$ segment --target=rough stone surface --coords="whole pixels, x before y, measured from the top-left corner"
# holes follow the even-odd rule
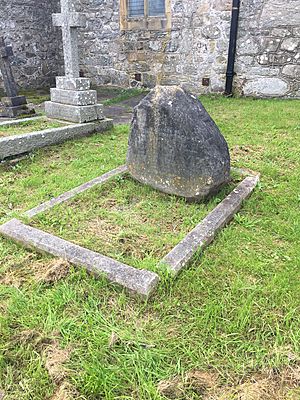
[[[96,132],[101,132],[111,128],[113,125],[112,120],[105,119],[103,120],[92,123],[72,125],[68,125],[64,127],[48,129],[47,130],[34,132],[27,134],[17,135],[0,138],[0,160],[25,153],[29,152],[35,149],[61,143],[67,140],[90,135]]]
[[[10,0],[1,0],[0,13],[0,31],[4,33],[5,38],[7,42],[13,44],[14,50],[14,55],[12,58],[12,65],[14,76],[19,87],[26,88],[37,88],[47,86],[54,83],[54,77],[61,74],[63,62],[61,41],[60,36],[52,24],[51,14],[59,10],[59,0],[36,1],[32,0],[24,0],[20,1]]]
[[[27,104],[27,101],[25,96],[17,96],[13,97],[2,97],[1,100],[4,105],[7,106],[11,107],[24,105]]]
[[[149,95],[145,97],[135,109],[133,118],[128,150],[127,163],[130,174],[139,181],[167,193],[185,197],[190,200],[200,200],[218,191],[220,187],[230,179],[230,158],[227,144],[216,125],[197,98],[177,86],[157,86]]]
[[[244,87],[244,95],[255,96],[259,94],[265,96],[273,97],[276,96],[282,96],[286,94],[288,90],[288,85],[283,79],[272,77],[274,78],[258,78],[253,80],[249,80]]]
[[[0,104],[0,117],[15,118],[23,115],[30,114],[34,114],[26,105],[18,106],[5,106]]]
[[[125,288],[144,297],[148,297],[156,287],[159,281],[158,275],[152,272],[145,270],[139,270],[100,254],[89,250],[24,224],[16,218],[0,226],[0,234],[16,241],[25,246],[35,249],[40,252],[46,252],[50,254],[64,259],[77,266],[85,268],[92,273],[106,276],[111,282],[119,284]]]
[[[94,90],[79,91],[73,90],[64,90],[55,88],[51,88],[51,101],[58,103],[81,106],[92,105],[97,104],[97,92]]]
[[[75,91],[73,90],[80,91],[89,90],[90,88],[90,80],[87,78],[72,78],[63,76],[61,77],[56,77],[56,85],[57,89],[68,90]]]
[[[60,119],[77,123],[82,123],[94,121],[98,119],[100,120],[104,118],[103,113],[103,106],[99,104],[98,105],[78,106],[71,105],[58,103],[50,101],[45,102],[45,111],[48,118]]]
[[[252,176],[246,178],[198,225],[167,255],[163,259],[160,264],[161,268],[166,268],[175,275],[179,273],[181,269],[186,266],[196,251],[203,249],[211,243],[218,231],[224,227],[234,216],[241,206],[243,201],[250,195],[256,186],[259,180],[259,176]]]
[[[144,85],[152,88],[156,83],[165,84],[180,84],[196,93],[220,92],[224,91],[232,0],[170,0],[171,30],[163,28],[165,19],[153,17],[158,23],[155,30],[145,29],[145,18],[136,18],[134,29],[122,31],[120,21],[120,2],[113,0],[75,0],[76,11],[85,13],[87,21],[86,28],[80,29],[79,38],[81,58],[80,68],[85,77],[89,77],[93,84],[112,84],[126,87]],[[299,20],[300,0],[243,0],[241,4],[234,89],[239,94],[244,94],[244,88],[248,81],[274,75],[287,82],[288,90],[277,94],[278,97],[299,97],[300,87],[299,79],[282,73],[284,66],[299,64]],[[23,12],[20,18],[19,3],[12,0],[1,0],[0,15],[0,27],[10,42],[16,45],[14,61],[15,72],[18,84],[40,86],[54,77],[62,62],[62,54],[60,33],[51,26],[51,12],[57,12],[59,8],[59,0],[42,1],[38,8],[33,0],[22,0]],[[202,78],[210,78],[209,86],[202,86]],[[255,96],[262,97],[265,93],[257,92]]]
[[[287,65],[283,67],[282,72],[283,75],[286,75],[290,77],[295,79],[299,79],[300,77],[300,64],[296,65]]]

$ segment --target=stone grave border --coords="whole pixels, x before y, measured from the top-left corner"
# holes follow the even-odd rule
[[[13,219],[0,226],[0,234],[19,243],[24,246],[62,258],[77,266],[84,267],[92,273],[103,275],[111,282],[119,284],[125,288],[146,298],[157,288],[160,279],[157,273],[146,270],[140,270],[117,261],[111,258],[102,255],[25,224],[17,219]],[[249,175],[220,203],[177,245],[162,259],[158,266],[163,271],[168,271],[173,278],[186,266],[197,251],[202,250],[211,243],[216,235],[234,216],[242,206],[242,202],[250,196],[260,179],[259,175],[251,175],[240,169],[233,169],[242,176]],[[123,165],[54,198],[24,213],[24,217],[30,218],[74,197],[79,194],[95,186],[106,182],[112,178],[127,172],[127,166]]]
[[[91,135],[98,132],[99,133],[112,128],[113,126],[113,119],[107,119],[97,120],[94,122],[76,124],[66,121],[60,120],[58,121],[66,125],[58,128],[51,128],[39,131],[35,131],[28,133],[0,138],[0,161],[23,154],[30,152],[36,149],[65,142],[65,141]],[[27,118],[13,121],[5,121],[0,123],[0,127],[17,125],[23,122],[33,121],[37,119],[43,118],[43,116],[39,117]]]
[[[44,116],[43,115],[39,115],[37,116],[29,117],[17,119],[11,120],[13,119],[6,119],[3,121],[2,122],[0,118],[0,127],[7,126],[14,126],[19,124],[23,122],[29,122],[37,120],[44,118]]]

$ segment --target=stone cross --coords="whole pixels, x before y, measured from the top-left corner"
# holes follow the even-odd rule
[[[103,112],[103,106],[97,103],[97,94],[96,90],[90,90],[90,82],[88,78],[79,77],[79,59],[78,36],[78,28],[86,26],[86,18],[84,14],[75,11],[74,0],[60,0],[61,4],[61,14],[53,14],[53,25],[62,27],[62,33],[64,54],[65,76],[56,77],[56,88],[51,88],[51,101],[45,102],[45,111],[48,118],[54,118],[79,123],[89,122],[104,119]]]
[[[85,15],[77,12],[75,12],[75,8],[73,0],[61,0],[61,14],[53,14],[53,25],[62,27],[62,33],[64,54],[65,76],[72,78],[79,78],[79,64],[78,41],[78,33],[77,28],[81,27],[85,27],[86,21]]]
[[[11,47],[5,45],[4,39],[0,36],[0,68],[2,75],[4,84],[4,88],[7,96],[10,97],[15,97],[18,95],[17,91],[17,87],[13,76],[12,69],[10,63],[9,57],[13,55],[13,52]]]

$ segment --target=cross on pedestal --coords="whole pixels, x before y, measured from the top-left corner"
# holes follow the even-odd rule
[[[62,27],[62,33],[64,54],[65,76],[56,77],[56,88],[51,88],[51,101],[45,102],[45,109],[46,115],[50,118],[55,118],[77,123],[82,123],[100,120],[104,119],[102,105],[97,104],[97,92],[94,90],[90,90],[90,82],[88,78],[79,77],[78,28],[86,26],[86,18],[84,14],[75,11],[73,0],[61,0],[61,14],[53,14],[53,25]]]
[[[5,92],[7,97],[1,98],[0,109],[0,117],[6,117],[13,118],[18,116],[24,114],[34,113],[34,110],[30,110],[27,106],[26,96],[18,96],[18,92],[16,83],[13,74],[9,58],[14,54],[11,47],[5,45],[4,39],[0,36],[0,68],[3,79],[4,86]]]
[[[6,46],[3,38],[1,36],[0,41],[0,68],[2,75],[4,84],[4,88],[7,96],[10,97],[16,97],[18,93],[17,92],[17,87],[13,76],[12,69],[10,63],[9,57],[13,55],[13,52],[11,47],[10,46]]]
[[[53,14],[53,26],[60,26],[62,29],[63,46],[64,54],[65,76],[72,78],[79,78],[79,66],[78,43],[78,33],[77,28],[81,27],[85,27],[86,23],[85,15],[77,12],[75,12],[75,8],[72,0],[61,0],[61,14]]]

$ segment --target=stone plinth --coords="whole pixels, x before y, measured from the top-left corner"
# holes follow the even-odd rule
[[[97,104],[97,92],[94,90],[90,90],[90,81],[86,78],[74,78],[67,76],[65,77],[56,77],[56,88],[51,88],[51,101],[45,103],[45,110],[47,117],[59,119],[77,123],[82,123],[95,121],[104,119],[103,112],[103,107],[101,104]]]
[[[82,123],[95,121],[104,119],[103,112],[103,106],[99,104],[89,105],[85,106],[81,105],[72,105],[49,101],[45,103],[45,111],[48,118],[52,118],[64,120],[77,123]]]
[[[16,96],[12,97],[5,97],[1,98],[0,111],[0,117],[4,117],[13,118],[23,115],[34,114],[34,110],[30,110],[27,105],[26,97],[24,96]]]

